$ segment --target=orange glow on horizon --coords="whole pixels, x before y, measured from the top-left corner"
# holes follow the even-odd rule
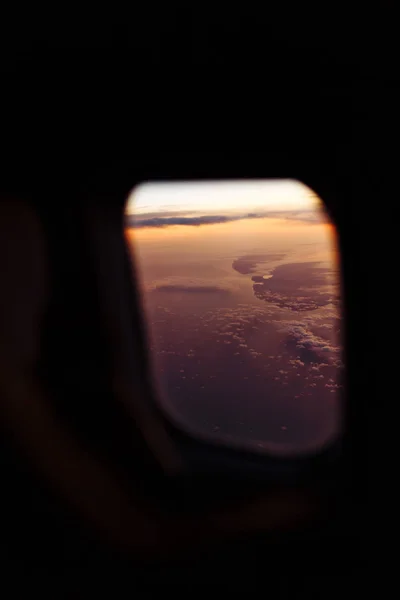
[[[328,238],[330,245],[336,246],[336,227],[331,223],[305,223],[300,221],[280,219],[264,218],[262,219],[247,219],[222,223],[196,226],[178,225],[173,225],[165,227],[147,227],[139,228],[129,227],[125,228],[125,234],[129,241],[153,242],[157,243],[166,240],[173,242],[190,242],[201,238],[209,240],[213,238],[224,239],[231,236],[261,235],[267,234],[276,239],[289,241],[294,236],[317,238]]]

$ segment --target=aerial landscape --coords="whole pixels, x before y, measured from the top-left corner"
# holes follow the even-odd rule
[[[126,238],[139,271],[141,294],[146,320],[149,348],[160,407],[174,422],[194,435],[228,444],[281,455],[313,452],[334,440],[340,433],[343,360],[342,355],[342,312],[340,300],[340,262],[335,231],[318,196],[306,186],[294,180],[144,184],[134,190],[127,202],[125,218]]]

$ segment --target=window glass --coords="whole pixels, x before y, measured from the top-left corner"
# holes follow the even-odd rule
[[[340,268],[335,228],[330,222],[321,200],[310,188],[295,180],[146,183],[133,190],[127,202],[125,219],[126,237],[138,266],[154,378],[160,407],[180,427],[199,437],[282,455],[315,452],[340,434],[342,371],[340,284]]]

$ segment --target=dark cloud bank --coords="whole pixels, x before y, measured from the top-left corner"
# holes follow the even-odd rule
[[[319,263],[310,262],[292,263],[280,265],[273,270],[271,278],[267,279],[256,275],[252,277],[254,294],[259,299],[276,304],[277,306],[295,311],[309,311],[325,306],[332,301],[332,294],[325,291],[327,286],[332,282],[332,269],[318,266]]]
[[[148,218],[142,218],[131,215],[126,218],[127,227],[140,228],[151,227],[155,228],[166,227],[176,225],[196,226],[209,225],[234,221],[245,219],[260,218],[260,215],[250,214],[237,216],[217,215],[185,216],[156,216]]]
[[[268,211],[256,213],[248,213],[240,215],[196,215],[192,212],[190,217],[187,212],[175,211],[155,213],[149,213],[141,215],[130,214],[125,216],[125,226],[129,228],[140,228],[151,227],[156,228],[181,225],[190,226],[199,226],[216,224],[248,219],[277,218],[304,222],[312,224],[325,222],[329,222],[327,215],[322,211]]]
[[[285,254],[281,253],[268,253],[270,254],[249,255],[241,257],[235,260],[232,264],[232,268],[241,274],[246,274],[255,273],[257,266],[265,263],[283,260],[285,258]]]
[[[169,284],[162,284],[164,285],[159,285],[154,288],[154,291],[160,292],[171,293],[184,293],[195,294],[199,293],[206,294],[215,294],[226,295],[230,294],[230,290],[216,286],[197,285]]]
[[[267,277],[255,273],[252,277],[254,295],[260,299],[280,307],[294,311],[306,311],[313,310],[327,305],[333,301],[332,294],[326,291],[329,284],[335,283],[335,275],[332,269],[321,266],[319,262],[304,262],[300,263],[289,263],[276,266]],[[242,274],[251,274],[261,270],[262,266],[266,263],[283,259],[286,254],[264,254],[260,255],[250,255],[241,257],[232,262],[232,268]]]

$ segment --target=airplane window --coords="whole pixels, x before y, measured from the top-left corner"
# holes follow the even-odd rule
[[[317,451],[340,435],[343,362],[341,342],[343,324],[340,300],[340,269],[336,232],[319,197],[309,188],[296,180],[145,183],[134,189],[128,199],[125,214],[125,234],[138,268],[154,377],[160,408],[181,428],[198,437],[279,455],[290,455]]]

